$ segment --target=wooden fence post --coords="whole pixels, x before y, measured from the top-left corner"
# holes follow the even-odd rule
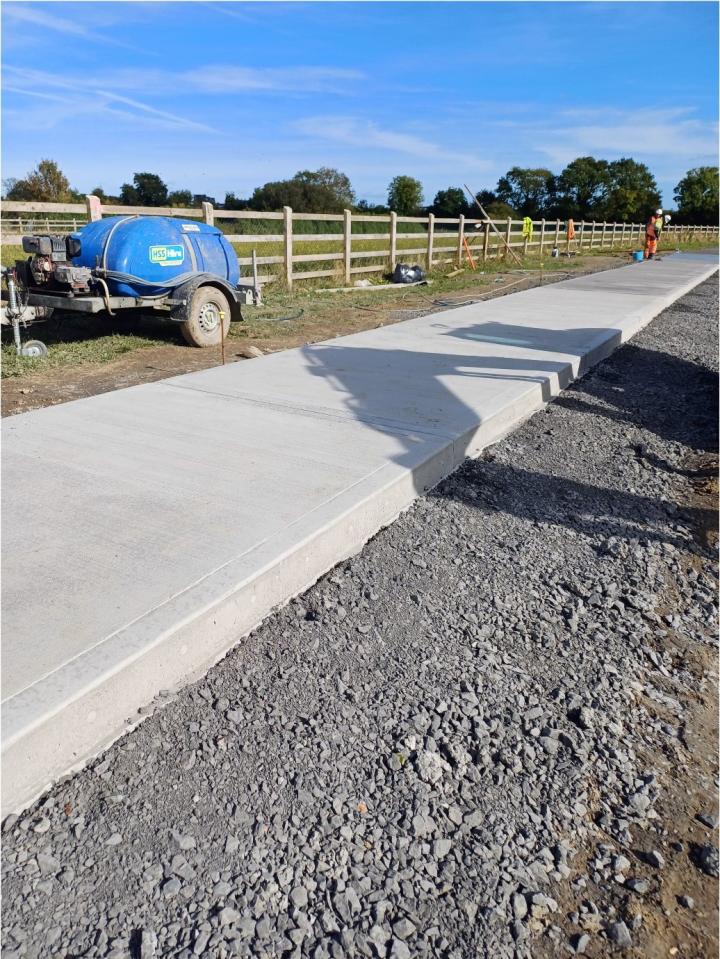
[[[209,225],[214,226],[214,212],[213,205],[206,201],[202,201],[202,213],[204,222]]]
[[[465,232],[465,216],[461,214],[458,221],[458,233],[457,256],[457,263],[459,269],[462,266],[463,250],[463,243]]]
[[[594,243],[596,228],[596,224],[594,220],[592,222],[592,226],[590,238],[590,247],[591,253],[594,248]]]
[[[397,263],[397,213],[391,210],[390,217],[390,262],[391,272],[395,270]]]
[[[543,256],[544,246],[545,233],[546,221],[544,217],[541,221],[540,241],[539,252],[541,257]]]
[[[432,269],[433,261],[434,233],[435,215],[431,212],[428,216],[428,228],[427,251],[427,269],[429,273]]]
[[[89,222],[97,221],[102,219],[102,204],[99,197],[91,194],[85,197],[87,216]]]
[[[556,228],[554,242],[554,246],[555,248],[559,247],[559,239],[560,235],[561,221],[558,219],[556,222]]]
[[[343,212],[344,218],[343,255],[345,284],[349,285],[351,280],[351,254],[352,232],[352,214],[350,210],[345,209]]]
[[[488,256],[489,239],[490,229],[490,225],[488,221],[484,224],[483,247],[483,263],[486,263]]]
[[[582,250],[583,243],[584,237],[585,221],[583,220],[580,225],[579,239],[577,245],[578,251]]]
[[[511,240],[512,224],[512,218],[508,216],[505,243],[505,248],[503,257],[506,261],[508,256],[509,250],[509,245]]]
[[[292,208],[286,205],[283,209],[284,243],[284,256],[285,276],[286,284],[288,291],[292,291],[293,283],[293,229]]]
[[[603,250],[605,246],[606,226],[607,226],[606,222],[603,222],[600,246],[600,249]]]

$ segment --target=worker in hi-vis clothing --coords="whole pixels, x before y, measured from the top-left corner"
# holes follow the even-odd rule
[[[658,208],[648,221],[646,225],[644,259],[654,259],[664,222],[663,212],[662,208]]]

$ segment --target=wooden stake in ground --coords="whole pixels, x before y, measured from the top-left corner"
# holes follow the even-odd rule
[[[463,236],[463,242],[469,262],[474,273],[476,271],[476,267],[475,262],[473,258],[466,238]]]
[[[477,205],[486,221],[488,222],[494,231],[500,238],[518,265],[522,265],[520,258],[514,252],[504,236],[498,231],[493,222],[489,217],[475,195],[465,183],[465,188],[472,199]]]

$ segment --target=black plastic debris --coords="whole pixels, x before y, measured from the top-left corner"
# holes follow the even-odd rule
[[[425,281],[426,275],[419,265],[412,266],[402,263],[398,263],[392,275],[392,282],[397,283],[402,283],[406,284],[417,283]]]

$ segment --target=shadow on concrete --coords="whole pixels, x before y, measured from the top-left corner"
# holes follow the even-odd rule
[[[520,381],[539,385],[543,402],[551,401],[551,378],[557,378],[562,389],[572,382],[571,360],[582,374],[587,371],[586,347],[605,339],[613,349],[621,343],[620,330],[584,328],[560,331],[486,322],[458,330],[449,327],[446,336],[477,343],[478,354],[436,353],[349,347],[323,344],[305,348],[304,355],[313,374],[332,380],[345,398],[346,411],[375,429],[393,432],[404,447],[394,461],[409,468],[417,464],[417,443],[430,434],[470,438],[479,424],[479,416],[446,384],[451,378],[494,380],[501,384]],[[717,429],[707,419],[716,408],[717,380],[710,371],[696,363],[629,343],[554,402],[568,409],[634,425],[656,433],[661,439],[686,443],[696,448],[717,447]],[[654,540],[679,545],[687,542],[668,528],[678,517],[653,498],[532,472],[522,468],[478,460],[465,465],[461,488],[446,481],[435,495],[455,495],[480,509],[501,510],[541,522],[565,525],[578,532]],[[539,356],[483,355],[483,343],[529,349]],[[683,512],[698,525],[708,521],[707,511],[687,509]],[[698,412],[698,392],[708,397],[705,412]],[[542,352],[565,355],[568,359],[543,358]],[[467,478],[472,478],[471,492],[465,493]],[[687,404],[687,418],[677,404]],[[456,452],[465,456],[468,446]],[[418,495],[426,492],[415,484]]]
[[[433,433],[454,437],[468,433],[483,422],[477,412],[466,404],[447,384],[451,380],[471,379],[496,381],[500,390],[504,383],[522,382],[540,387],[540,397],[544,403],[552,399],[552,382],[565,389],[573,379],[573,364],[583,373],[587,367],[585,356],[587,345],[608,337],[613,348],[620,343],[621,333],[616,329],[585,328],[562,331],[520,327],[486,322],[457,331],[450,328],[446,335],[478,343],[477,353],[425,352],[319,344],[306,347],[303,352],[310,371],[332,383],[344,398],[346,409],[357,419],[381,430],[393,429],[405,442],[408,452],[415,449],[418,438]],[[491,354],[482,352],[482,343],[529,348],[539,356]],[[395,461],[403,465],[410,463],[402,453]],[[542,353],[561,354],[561,359],[550,358]]]

